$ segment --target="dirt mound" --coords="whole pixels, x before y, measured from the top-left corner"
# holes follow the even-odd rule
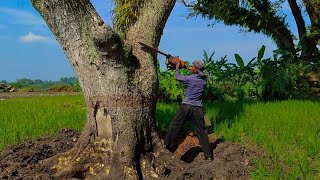
[[[180,140],[180,144],[175,152],[178,157],[185,162],[189,163],[189,168],[187,172],[174,172],[170,175],[176,179],[239,179],[249,179],[249,172],[254,169],[254,157],[265,155],[261,149],[257,149],[252,146],[245,148],[242,144],[222,142],[224,141],[222,139],[218,139],[212,134],[209,135],[209,139],[211,147],[213,150],[214,157],[213,161],[203,160],[205,159],[200,146],[198,138],[192,133],[190,133]]]
[[[246,148],[240,144],[229,143],[223,142],[219,139],[215,138],[213,134],[209,135],[210,143],[214,152],[214,157],[213,161],[204,160],[204,156],[199,145],[199,142],[195,135],[189,134],[180,140],[180,144],[175,154],[180,158],[187,163],[187,170],[182,172],[167,172],[167,179],[248,179],[249,171],[254,168],[253,159],[257,156],[261,155],[261,153],[253,148]],[[54,172],[48,167],[44,167],[40,161],[53,156],[58,153],[64,152],[70,149],[74,144],[79,136],[79,134],[73,130],[63,129],[55,137],[44,137],[33,142],[29,141],[12,146],[5,149],[0,153],[0,179],[53,179]]]

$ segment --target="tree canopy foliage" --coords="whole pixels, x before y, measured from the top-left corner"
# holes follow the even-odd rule
[[[183,0],[182,2],[188,7],[189,7],[191,11],[190,15],[193,16],[200,15],[211,20],[222,22],[227,25],[237,25],[244,28],[245,30],[264,34],[272,38],[279,48],[295,54],[301,50],[301,57],[308,59],[310,61],[318,60],[319,50],[316,45],[319,44],[320,38],[320,11],[319,13],[320,2],[316,0],[303,0],[300,5],[296,0],[288,0],[293,17],[294,16],[298,31],[299,37],[294,37],[293,32],[289,27],[285,20],[286,16],[283,12],[282,14],[284,0],[271,1],[269,0],[224,0],[219,1],[205,0],[198,0],[188,3]],[[305,24],[308,17],[310,20],[310,25]],[[296,38],[300,40],[298,44],[293,43]]]

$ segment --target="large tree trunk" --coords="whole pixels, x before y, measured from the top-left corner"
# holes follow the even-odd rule
[[[69,152],[58,157],[53,161],[59,177],[84,176],[90,174],[94,177],[120,179],[126,178],[135,179],[153,177],[158,176],[161,171],[156,168],[152,170],[152,166],[145,165],[150,162],[143,157],[149,152],[157,152],[162,147],[156,131],[155,113],[158,85],[156,56],[154,52],[143,52],[137,42],[141,41],[154,46],[158,45],[167,19],[175,3],[175,0],[150,0],[145,3],[137,21],[128,31],[126,39],[122,40],[114,30],[103,22],[91,4],[89,0],[31,0],[33,5],[43,17],[63,48],[77,76],[84,93],[87,109],[87,121],[81,136],[75,147]]]
[[[304,19],[303,19],[300,8],[297,3],[296,0],[288,0],[289,5],[295,19],[298,30],[299,37],[302,49],[301,56],[309,60],[312,58],[316,49],[316,45],[317,45],[316,41],[314,39],[307,36],[307,31]]]

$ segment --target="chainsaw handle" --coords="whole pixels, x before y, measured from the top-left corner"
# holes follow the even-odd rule
[[[180,59],[179,56],[171,56],[171,57],[166,59],[166,64],[168,69],[172,69],[171,70],[176,68],[176,64],[179,63],[179,68],[183,68],[188,69],[190,68],[188,67],[186,62]]]

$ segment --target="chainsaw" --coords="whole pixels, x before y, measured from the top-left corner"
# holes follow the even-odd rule
[[[189,69],[187,63],[179,58],[179,56],[172,56],[169,54],[163,52],[159,50],[158,49],[145,44],[146,43],[139,42],[137,42],[141,45],[146,48],[150,50],[152,50],[166,57],[166,61],[165,63],[167,67],[167,69],[172,70],[176,68],[176,64],[179,63],[179,68],[182,68]]]

